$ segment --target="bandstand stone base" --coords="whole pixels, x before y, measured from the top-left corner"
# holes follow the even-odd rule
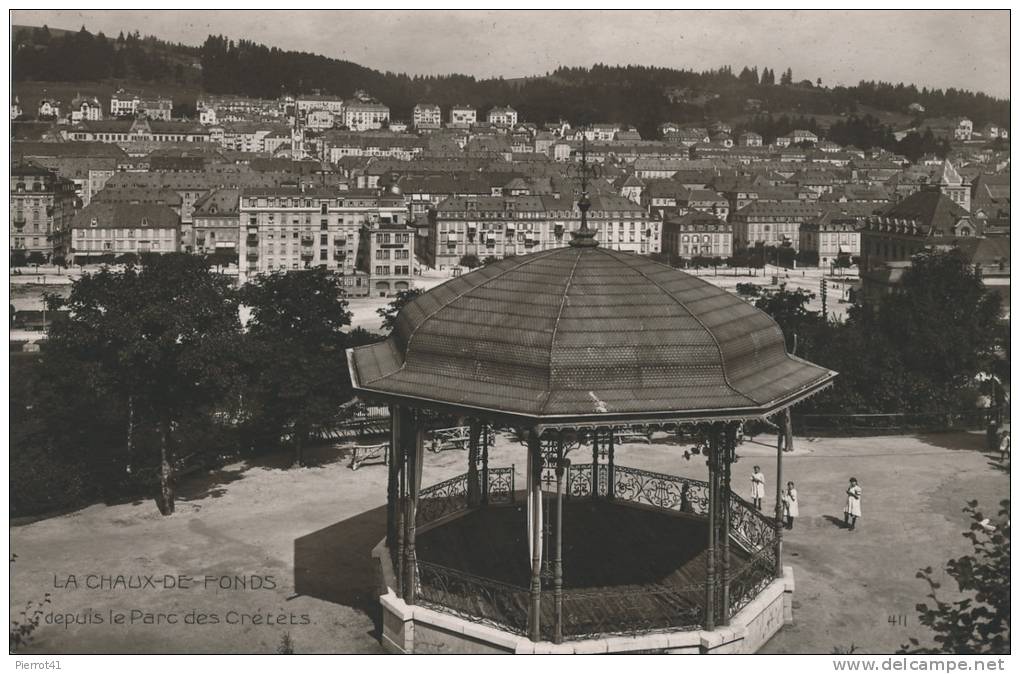
[[[645,634],[573,640],[560,644],[533,642],[525,637],[421,606],[410,606],[393,591],[396,584],[389,551],[383,539],[372,551],[381,581],[380,602],[383,614],[382,645],[391,653],[417,653],[589,654],[604,653],[728,654],[751,654],[757,651],[786,624],[793,623],[792,602],[794,587],[792,567],[785,566],[783,577],[775,580],[731,619],[730,625],[712,630],[658,631]]]

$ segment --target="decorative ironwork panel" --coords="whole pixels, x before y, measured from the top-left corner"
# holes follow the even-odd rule
[[[735,494],[731,494],[730,507],[730,532],[734,539],[750,553],[756,553],[766,548],[770,549],[774,547],[777,535],[775,520],[761,512],[750,503]]]
[[[586,497],[591,495],[591,486],[592,464],[571,464],[568,468],[565,492],[568,497]]]
[[[515,499],[515,479],[514,466],[509,467],[493,468],[488,468],[488,500],[490,504],[502,504],[513,503]]]
[[[590,638],[598,635],[621,634],[666,629],[699,629],[703,623],[705,588],[703,583],[683,587],[661,586],[628,586],[611,588],[563,590],[563,636],[570,639]],[[553,596],[542,593],[542,625],[548,639],[554,622]]]
[[[468,487],[468,474],[463,474],[423,489],[419,493],[419,498],[415,521],[418,526],[441,519],[453,513],[467,509],[468,505],[467,495]]]
[[[730,580],[730,590],[729,594],[730,606],[730,614],[734,615],[762,592],[775,579],[775,551],[773,547],[767,546],[751,558]]]
[[[608,496],[609,472],[609,468],[608,464],[600,464],[598,474],[598,480],[597,491],[598,495],[604,497]]]
[[[698,480],[641,470],[617,465],[614,469],[615,477],[615,498],[665,509],[696,514],[707,514],[709,501],[708,484]]]
[[[485,623],[507,631],[523,635],[527,633],[530,593],[528,589],[480,577],[461,571],[418,560],[418,600],[420,604],[476,622]]]

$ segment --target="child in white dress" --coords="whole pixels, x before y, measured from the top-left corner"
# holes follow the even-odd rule
[[[793,482],[788,482],[786,491],[783,496],[783,502],[786,518],[786,528],[792,531],[795,518],[799,516],[799,504],[797,492]]]
[[[855,477],[851,477],[849,486],[846,491],[847,497],[847,503],[844,513],[844,521],[851,531],[855,529],[857,519],[861,516],[861,497],[862,491]]]
[[[760,471],[760,467],[755,464],[751,478],[751,495],[753,505],[760,511],[762,508],[762,502],[765,492],[765,480],[764,476]]]

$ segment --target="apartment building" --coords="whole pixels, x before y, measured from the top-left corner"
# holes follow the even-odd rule
[[[412,119],[414,128],[418,130],[432,130],[440,128],[442,123],[442,117],[440,105],[430,104],[416,104],[413,110],[413,117]]]
[[[35,253],[43,255],[47,260],[54,254],[61,255],[65,252],[66,238],[74,212],[76,187],[72,181],[58,177],[56,173],[30,162],[13,165],[10,176],[11,213],[10,250],[23,250],[26,256]]]
[[[114,203],[94,202],[74,216],[71,231],[69,257],[77,264],[100,258],[107,258],[123,254],[166,253],[178,251],[180,216],[167,206],[156,204]]]
[[[666,219],[663,224],[662,241],[662,252],[682,257],[689,258],[697,256],[727,258],[733,255],[733,226],[715,215],[699,211],[690,211],[683,215]]]
[[[580,227],[580,213],[574,200],[553,195],[522,196],[451,197],[442,201],[429,215],[428,247],[420,252],[423,260],[431,266],[442,268],[457,265],[464,255],[475,255],[482,259],[492,256],[498,259],[512,255],[522,255],[569,245],[571,233]],[[592,198],[592,207],[588,214],[589,227],[596,232],[596,238],[604,247],[646,254],[661,251],[661,224],[650,219],[641,206],[619,195],[596,194]]]
[[[800,245],[800,228],[802,224],[816,217],[821,209],[815,204],[808,204],[784,202],[769,202],[755,201],[731,213],[730,221],[733,225],[734,248],[739,249],[752,247],[758,244],[769,246],[789,246],[797,250]]]
[[[409,287],[412,279],[413,238],[407,224],[407,211],[402,195],[371,190],[340,191],[322,188],[275,187],[243,189],[240,195],[238,248],[242,282],[253,275],[320,266],[344,273],[348,294],[355,296],[374,294],[388,295]],[[376,232],[384,232],[389,236],[376,236]]]
[[[506,107],[500,107],[492,108],[488,113],[487,120],[490,125],[500,128],[512,128],[516,126],[518,122],[518,112],[512,108],[508,106]]]
[[[468,128],[477,123],[477,111],[473,107],[462,105],[455,105],[450,109],[449,122],[449,126],[456,128]]]

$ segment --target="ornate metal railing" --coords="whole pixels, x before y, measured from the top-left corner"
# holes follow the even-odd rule
[[[709,501],[708,484],[699,480],[636,469],[617,465],[614,470],[615,484],[615,498],[663,509],[702,515],[707,514]]]
[[[630,586],[587,590],[571,589],[563,591],[563,634],[565,638],[576,639],[612,634],[623,634],[664,629],[698,629],[703,625],[705,589],[704,583],[686,586]],[[554,599],[551,593],[542,592],[542,623],[549,638],[554,622]]]
[[[415,520],[417,526],[436,521],[449,515],[468,508],[468,475],[465,473],[420,490]]]
[[[506,504],[513,503],[515,499],[515,470],[513,465],[509,467],[491,468],[488,469],[488,504]]]
[[[730,532],[734,539],[739,543],[750,553],[754,554],[766,548],[770,549],[774,548],[777,535],[776,524],[774,518],[769,517],[757,509],[752,504],[735,494],[731,494],[730,507]]]
[[[467,510],[470,505],[468,499],[469,475],[465,473],[420,490],[415,520],[417,526],[437,521],[458,512]],[[515,486],[514,467],[488,468],[488,503],[497,505],[514,503],[515,498]],[[479,473],[479,485],[485,482]]]
[[[775,579],[775,549],[771,546],[766,546],[750,558],[737,572],[730,580],[729,602],[731,615],[735,614],[749,603]]]
[[[418,559],[418,600],[420,604],[459,616],[474,622],[481,622],[521,635],[527,632],[530,594],[528,589],[485,578]]]

